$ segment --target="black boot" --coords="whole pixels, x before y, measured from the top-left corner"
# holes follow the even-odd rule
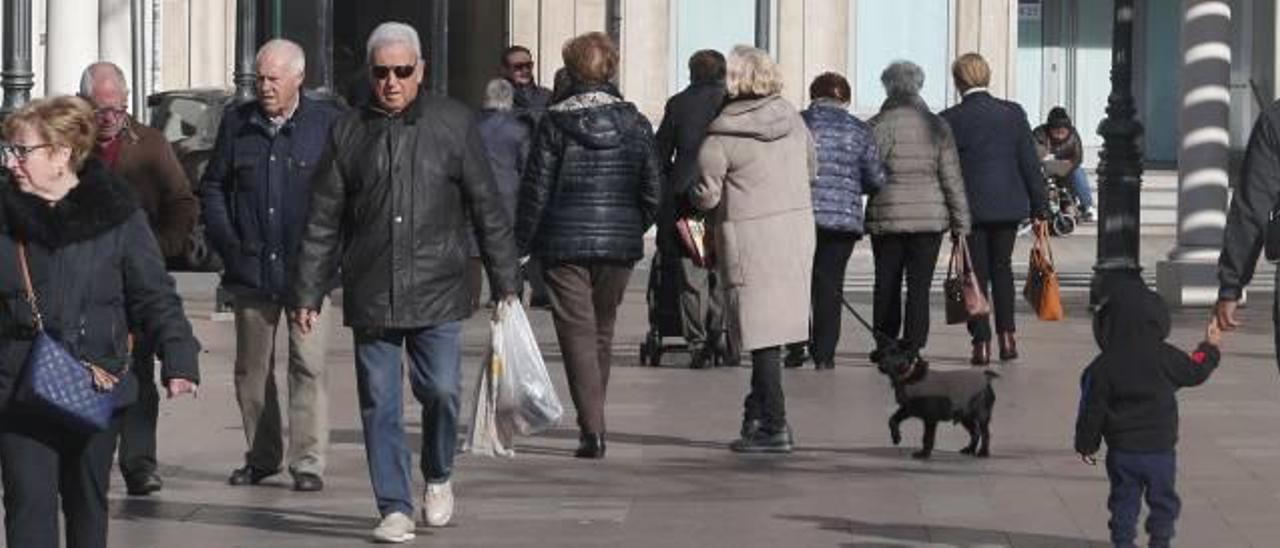
[[[804,365],[808,358],[806,353],[804,344],[787,345],[787,353],[784,359],[784,366],[787,368],[798,368]]]
[[[606,444],[603,434],[596,434],[582,433],[580,436],[580,444],[574,455],[576,458],[591,459],[600,459],[604,458],[606,450]]]
[[[792,453],[794,441],[789,427],[784,425],[781,429],[774,431],[769,431],[762,428],[757,428],[747,436],[735,441],[730,444],[730,449],[735,452],[742,453]]]

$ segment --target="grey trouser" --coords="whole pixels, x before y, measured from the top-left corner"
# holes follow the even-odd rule
[[[708,344],[725,344],[718,340],[724,330],[723,305],[723,288],[719,287],[718,280],[714,271],[697,266],[690,258],[680,258],[680,306],[683,334],[691,350],[697,352]]]
[[[279,470],[284,456],[281,415],[274,375],[276,336],[280,323],[286,323],[288,331],[288,404],[289,440],[287,463],[291,474],[305,473],[323,475],[329,435],[327,384],[325,380],[325,356],[334,312],[325,310],[310,334],[304,336],[287,316],[288,310],[278,303],[237,298],[234,305],[236,337],[235,388],[249,450],[245,457],[245,463],[264,470]]]

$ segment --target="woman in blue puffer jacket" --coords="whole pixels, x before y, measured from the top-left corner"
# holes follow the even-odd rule
[[[817,76],[810,86],[811,106],[801,113],[815,141],[818,163],[817,176],[811,183],[817,238],[813,266],[810,353],[817,369],[832,369],[841,326],[840,306],[837,297],[842,288],[845,270],[855,244],[863,235],[863,195],[875,193],[885,182],[885,170],[869,126],[848,112],[851,93],[849,82],[839,74],[828,72]],[[799,367],[803,362],[803,347],[791,346],[785,363],[790,367]]]

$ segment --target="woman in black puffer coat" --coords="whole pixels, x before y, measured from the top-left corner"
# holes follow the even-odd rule
[[[660,197],[660,169],[651,125],[633,104],[623,101],[609,82],[617,70],[618,54],[607,35],[589,32],[570,41],[563,49],[564,62],[574,83],[571,96],[551,106],[535,137],[525,171],[517,213],[516,237],[522,256],[531,255],[541,262],[551,301],[554,321],[581,433],[578,458],[604,457],[604,400],[608,380],[616,308],[621,302],[633,264],[644,256],[643,235],[654,220]]]
[[[24,248],[44,328],[78,358],[121,380],[115,388],[117,410],[133,403],[138,393],[134,375],[124,375],[129,361],[130,326],[140,326],[142,339],[155,341],[163,364],[162,377],[170,396],[193,392],[198,378],[197,357],[199,349],[145,215],[130,194],[128,183],[115,177],[98,161],[89,157],[95,140],[94,112],[87,102],[69,96],[34,101],[5,119],[3,159],[13,181],[0,182],[0,209],[5,223],[0,238],[0,467],[3,471],[6,545],[27,548],[56,548],[59,544],[59,505],[63,510],[67,543],[70,548],[105,548],[107,540],[107,491],[116,436],[114,427],[90,435],[71,430],[13,397],[35,334],[35,320],[27,301],[19,261],[20,245]]]

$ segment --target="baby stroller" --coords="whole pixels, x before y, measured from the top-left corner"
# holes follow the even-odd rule
[[[680,251],[673,246],[660,244],[652,259],[646,295],[649,328],[639,350],[641,364],[653,367],[660,367],[663,354],[668,351],[688,351],[688,345],[684,342],[680,311]],[[679,343],[666,344],[665,338],[681,338]]]

